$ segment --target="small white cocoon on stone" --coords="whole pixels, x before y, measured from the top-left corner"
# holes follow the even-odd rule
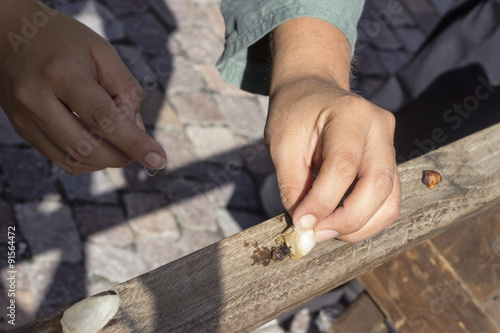
[[[83,300],[73,305],[65,311],[61,320],[61,323],[64,333],[97,333],[101,329],[112,319],[119,309],[120,303],[120,299],[118,295],[114,294],[107,294],[103,295],[97,295]]]

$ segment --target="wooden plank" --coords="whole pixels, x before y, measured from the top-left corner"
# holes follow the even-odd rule
[[[449,264],[482,305],[496,296],[500,294],[500,206],[497,206],[478,217],[468,220],[465,225],[455,228],[443,233],[432,240],[432,244],[436,247]]]
[[[490,333],[499,332],[497,328],[487,315],[483,312],[483,308],[468,291],[467,287],[458,277],[452,268],[440,255],[436,248],[432,244],[430,240],[403,254],[371,272],[364,274],[359,279],[396,329],[402,332],[420,333],[465,332],[475,332]]]
[[[332,328],[330,333],[364,333],[368,332],[373,333],[390,333],[384,322],[385,317],[378,307],[366,293],[362,293],[337,319]]]
[[[404,251],[498,202],[500,197],[500,125],[496,125],[426,155],[398,166],[402,182],[403,204],[400,218],[385,231],[368,240],[354,244],[333,240],[319,244],[304,258],[294,261],[289,259],[279,262],[269,262],[269,250],[274,242],[275,236],[284,229],[287,223],[283,216],[269,220],[229,238],[119,285],[113,289],[121,296],[122,304],[117,315],[101,332],[186,332],[195,331],[218,332],[243,332],[250,331],[302,304],[363,273],[380,265]],[[443,182],[431,190],[424,186],[420,181],[423,169],[435,169],[443,175]],[[57,332],[59,328],[56,315],[50,323],[40,320],[27,326],[19,331]]]

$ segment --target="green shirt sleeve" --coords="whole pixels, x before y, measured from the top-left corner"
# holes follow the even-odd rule
[[[221,10],[224,17],[226,29],[225,40],[225,48],[217,63],[221,75],[226,81],[250,92],[266,95],[269,91],[269,82],[271,62],[269,47],[266,36],[271,31],[280,24],[288,20],[299,17],[312,17],[324,20],[331,23],[343,32],[349,41],[353,54],[356,37],[356,28],[365,0],[222,0]]]

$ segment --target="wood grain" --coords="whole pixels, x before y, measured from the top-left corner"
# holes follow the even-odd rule
[[[354,244],[333,240],[319,244],[304,258],[294,261],[289,259],[279,262],[270,262],[267,257],[276,235],[286,227],[287,223],[283,216],[279,216],[117,286],[113,289],[121,296],[122,304],[117,316],[101,331],[107,333],[142,332],[247,332],[359,275],[368,270],[373,269],[404,251],[500,201],[500,125],[495,125],[433,152],[398,166],[402,183],[403,203],[400,218],[385,231],[368,240]],[[18,330],[22,332],[59,332],[58,314],[46,320],[42,319]],[[421,183],[423,169],[434,169],[443,175],[443,182],[431,190]]]

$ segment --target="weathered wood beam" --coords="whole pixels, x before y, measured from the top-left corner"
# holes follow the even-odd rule
[[[112,288],[120,295],[122,303],[118,315],[101,331],[107,333],[142,332],[247,332],[363,273],[378,266],[419,243],[499,202],[500,195],[500,123],[423,156],[398,166],[402,183],[403,201],[401,216],[390,228],[368,240],[354,244],[333,240],[319,244],[304,258],[294,261],[288,258],[280,262],[270,262],[269,250],[274,244],[275,236],[285,228],[287,223],[283,216],[279,216],[124,283]],[[61,312],[45,319],[41,319],[18,330],[18,332],[59,332]],[[443,182],[431,190],[421,183],[423,169],[434,169],[443,175]]]

